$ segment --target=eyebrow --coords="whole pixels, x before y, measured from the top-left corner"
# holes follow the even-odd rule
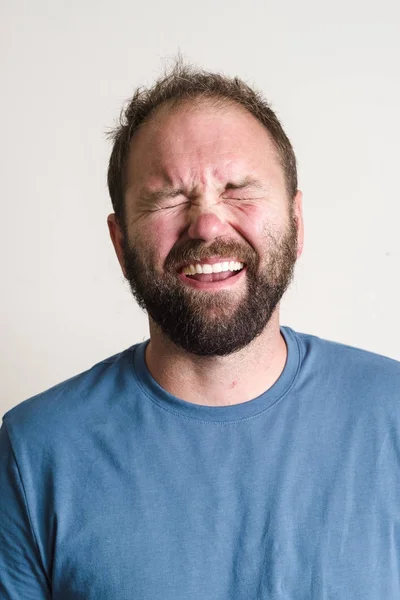
[[[154,191],[148,190],[143,190],[140,195],[144,199],[149,202],[156,202],[166,198],[173,198],[182,195],[186,195],[187,191],[183,188],[178,188],[170,186],[167,186],[159,190]],[[250,187],[257,189],[265,189],[265,187],[255,178],[248,176],[236,182],[231,181],[226,184],[225,190],[238,190]]]
[[[249,176],[248,176],[243,179],[237,182],[230,182],[226,185],[225,190],[231,189],[235,190],[238,189],[242,189],[248,187],[252,187],[258,189],[264,189],[264,187],[261,183],[261,182],[254,178]]]
[[[156,191],[145,190],[144,189],[140,195],[147,201],[152,202],[156,202],[163,199],[167,197],[176,197],[186,192],[183,188],[176,188],[168,186]]]

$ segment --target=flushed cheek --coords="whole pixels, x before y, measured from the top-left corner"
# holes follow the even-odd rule
[[[141,242],[142,246],[147,249],[147,254],[156,269],[162,270],[165,261],[171,249],[177,241],[177,237],[176,230],[162,222],[154,220],[150,227],[142,227],[140,234]]]
[[[231,216],[229,222],[232,228],[232,232],[239,233],[244,240],[254,246],[257,244],[264,235],[266,224],[265,216],[257,209],[250,209],[252,210],[241,211]]]
[[[258,214],[252,217],[249,223],[249,231],[252,231],[253,235],[259,238],[263,238],[268,234],[276,235],[283,231],[287,228],[288,222],[287,216],[272,210]]]

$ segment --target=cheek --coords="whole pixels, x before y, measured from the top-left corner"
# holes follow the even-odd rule
[[[267,215],[265,210],[261,210],[259,206],[244,206],[230,211],[229,220],[231,226],[242,235],[242,237],[255,246],[257,246],[261,239],[264,237],[266,229],[271,226],[271,223],[273,215]]]
[[[282,234],[287,228],[287,218],[283,211],[278,209],[273,206],[254,206],[245,208],[247,209],[235,214],[235,219],[231,221],[232,225],[253,248],[259,257],[262,263],[269,260],[270,251],[271,247],[278,243]]]
[[[140,234],[141,245],[147,248],[155,264],[163,264],[168,254],[178,238],[178,233],[170,220],[159,218],[155,218],[148,221],[145,226],[142,222]]]
[[[285,230],[288,225],[288,215],[279,207],[272,205],[262,210],[255,210],[253,214],[250,217],[250,222],[253,229],[254,233],[263,236],[270,234],[276,235]]]

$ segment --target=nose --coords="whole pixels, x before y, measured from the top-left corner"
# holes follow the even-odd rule
[[[205,210],[200,210],[193,207],[190,217],[190,224],[187,232],[189,237],[193,239],[200,239],[206,241],[211,241],[219,237],[227,236],[229,233],[229,226],[224,219],[219,216],[215,211],[209,208]]]

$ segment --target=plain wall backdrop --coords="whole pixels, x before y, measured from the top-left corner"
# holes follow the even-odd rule
[[[262,91],[281,120],[298,156],[299,186],[304,192],[305,250],[297,266],[295,280],[281,305],[281,322],[296,329],[400,359],[400,200],[399,196],[400,90],[400,5],[398,0],[338,0],[334,2],[272,0],[135,2],[131,0],[2,1],[0,25],[1,92],[0,97],[1,239],[1,414],[23,400],[148,337],[147,317],[136,305],[119,268],[105,222],[112,209],[106,185],[106,170],[111,147],[104,133],[115,125],[121,109],[138,85],[150,85],[179,49],[187,60],[204,68],[239,76]]]

